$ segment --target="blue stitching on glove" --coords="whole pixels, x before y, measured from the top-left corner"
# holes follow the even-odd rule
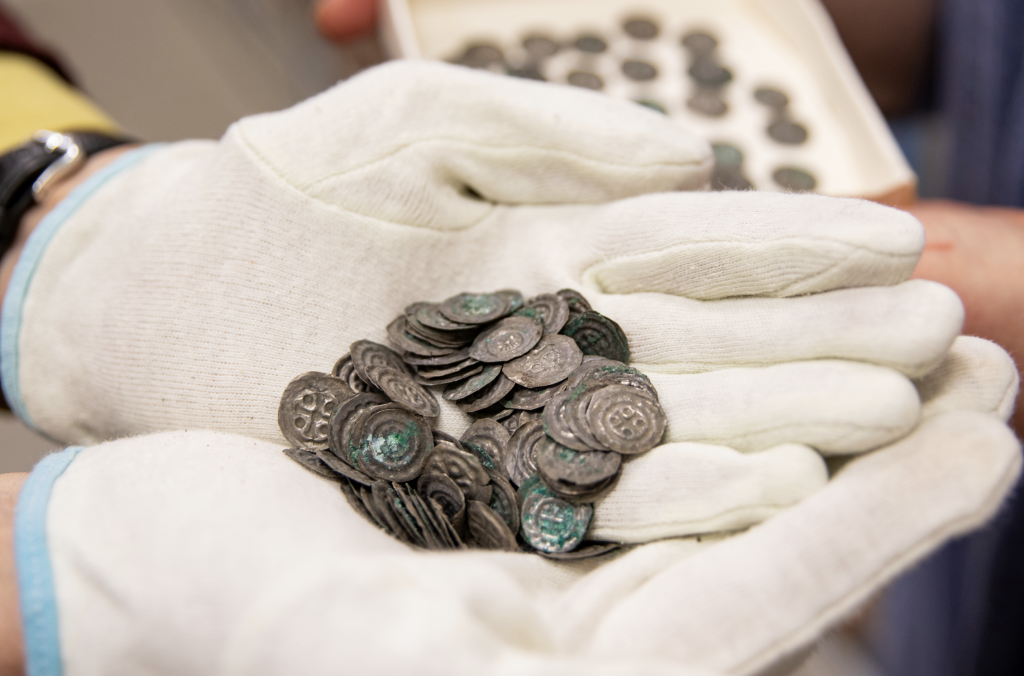
[[[14,530],[14,546],[24,641],[27,676],[63,676],[59,636],[58,612],[53,581],[53,574],[47,541],[47,520],[49,503],[54,483],[84,448],[70,447],[61,452],[46,456],[35,467],[23,486],[16,506]]]

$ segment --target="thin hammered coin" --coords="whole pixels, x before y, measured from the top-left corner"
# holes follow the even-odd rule
[[[554,385],[565,379],[582,363],[583,353],[573,338],[561,335],[547,335],[542,337],[535,347],[524,355],[506,363],[502,370],[506,376],[521,386],[528,388],[541,388]]]
[[[531,411],[539,409],[548,403],[551,399],[565,391],[567,382],[563,381],[549,387],[538,389],[516,388],[509,398],[505,400],[504,405],[510,409]]]
[[[408,332],[406,316],[398,317],[388,325],[387,330],[389,339],[402,350],[417,355],[427,357],[443,356],[456,352],[455,348],[447,347],[442,348],[434,346]]]
[[[557,295],[566,300],[571,315],[581,314],[592,310],[592,308],[584,296],[578,292],[569,288],[558,290]]]
[[[320,372],[307,372],[292,380],[285,389],[280,402],[278,414],[278,423],[283,436],[297,448],[313,451],[319,448],[326,448],[329,441],[329,420],[335,409],[354,395],[347,383],[338,378]]]
[[[489,385],[470,396],[456,402],[458,407],[466,413],[472,413],[483,410],[497,403],[507,395],[516,384],[499,372],[498,377]]]
[[[431,367],[448,365],[464,361],[469,358],[469,348],[467,347],[448,354],[435,357],[425,357],[410,353],[404,354],[402,358],[405,363],[414,366],[424,366]]]
[[[459,401],[479,391],[494,381],[501,374],[502,368],[501,364],[486,365],[478,374],[472,376],[461,382],[453,383],[447,387],[442,395],[443,398],[450,401]]]
[[[598,355],[623,363],[628,362],[630,353],[626,336],[619,325],[612,320],[594,311],[589,311],[581,314],[570,320],[562,332],[566,336],[572,337],[585,355]]]
[[[329,447],[336,456],[344,460],[350,460],[350,464],[354,464],[353,448],[348,447],[344,438],[346,431],[352,423],[352,419],[357,412],[363,409],[387,403],[388,399],[380,393],[361,393],[354,396],[338,407],[330,419],[329,436]]]
[[[335,473],[345,477],[357,483],[368,486],[373,483],[373,479],[353,467],[346,461],[337,457],[330,449],[321,449],[314,452],[318,459]]]
[[[485,418],[475,422],[469,426],[460,439],[464,447],[476,454],[481,461],[485,468],[495,469],[503,466],[504,458],[510,434],[500,423],[492,419]]]
[[[637,454],[647,452],[659,444],[666,427],[666,417],[658,402],[638,392],[634,388],[621,385],[611,385],[594,392],[586,412],[586,419],[594,435],[606,448],[626,454]]]
[[[370,412],[362,424],[361,440],[356,456],[359,469],[370,477],[392,481],[409,481],[419,476],[434,446],[430,427],[423,418],[401,408],[390,408],[382,406]]]
[[[557,553],[539,552],[540,555],[551,560],[564,561],[572,561],[592,558],[617,551],[623,547],[617,543],[594,542],[589,544],[583,544],[579,546],[571,552]]]
[[[582,487],[592,487],[606,481],[617,474],[621,467],[621,455],[614,452],[598,451],[580,452],[561,445],[547,437],[537,450],[537,463],[539,472],[546,479],[572,484]]]
[[[480,461],[468,451],[461,450],[450,444],[440,443],[434,449],[424,467],[424,473],[440,473],[449,476],[459,487],[464,493],[478,486],[485,486],[490,481],[489,476]]]
[[[494,549],[510,551],[517,551],[518,547],[515,536],[501,516],[496,513],[489,505],[472,499],[467,506],[468,528],[473,544],[485,549]]]
[[[440,304],[424,303],[417,303],[405,309],[407,318],[411,315],[418,322],[423,326],[442,331],[459,331],[475,328],[475,325],[452,321],[441,312],[440,308]]]
[[[504,319],[480,333],[471,346],[470,355],[479,361],[490,363],[505,362],[525,354],[538,343],[542,335],[542,325],[530,317],[513,316]]]
[[[524,307],[534,310],[544,325],[543,331],[544,335],[556,334],[562,329],[569,317],[570,312],[568,303],[566,299],[556,294],[543,294],[531,298]]]
[[[546,438],[543,423],[539,421],[532,421],[519,427],[509,439],[505,461],[505,467],[506,473],[512,483],[519,486],[537,471],[537,457],[538,445]]]
[[[532,477],[518,490],[521,501],[521,532],[525,540],[535,549],[550,553],[564,553],[572,550],[583,541],[593,515],[593,508],[589,505],[579,505],[571,503],[558,497],[536,477]]]
[[[417,482],[417,491],[424,499],[436,501],[441,507],[446,518],[453,524],[460,522],[464,515],[465,503],[464,495],[454,480],[445,474],[433,472],[421,474]]]
[[[298,463],[306,469],[314,473],[327,478],[336,480],[339,478],[338,473],[332,470],[315,452],[296,448],[288,448],[282,450],[286,455]]]
[[[569,424],[568,411],[571,404],[570,399],[572,392],[568,391],[555,397],[545,405],[542,416],[543,423],[546,434],[559,443],[575,450],[584,451],[596,450],[595,447],[589,445],[582,441],[572,430]]]
[[[490,507],[502,517],[514,535],[518,532],[520,522],[518,505],[515,490],[505,477],[500,475],[496,472],[491,472],[492,497],[489,502]]]
[[[378,384],[369,373],[369,367],[374,366],[386,366],[408,376],[409,370],[399,354],[383,345],[367,340],[361,340],[353,343],[350,347],[350,353],[354,367],[362,379],[380,389]]]
[[[447,299],[440,304],[439,309],[440,313],[455,323],[475,325],[489,323],[510,313],[513,299],[504,294],[482,294],[462,293]]]
[[[379,389],[385,393],[390,399],[416,413],[429,418],[433,418],[440,414],[439,405],[435,397],[405,373],[383,365],[368,366],[367,371]]]

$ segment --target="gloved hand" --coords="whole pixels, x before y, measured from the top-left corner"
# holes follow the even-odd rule
[[[27,557],[19,550],[21,593],[29,658],[63,664],[67,673],[224,674],[228,676],[425,673],[430,674],[726,674],[784,673],[815,640],[899,573],[954,536],[988,519],[1016,479],[1021,462],[1018,442],[1001,421],[1011,409],[1018,379],[1012,361],[1000,348],[979,339],[960,338],[938,369],[918,382],[926,418],[910,435],[888,447],[854,458],[814,495],[757,527],[732,536],[660,540],[602,560],[561,563],[530,555],[494,551],[426,552],[411,550],[354,514],[336,485],[293,464],[273,443],[213,432],[175,432],[115,441],[84,450],[60,473],[75,451],[51,457],[38,466],[22,491],[18,512],[19,543],[34,543],[52,562],[55,604],[43,565],[21,565]],[[695,505],[734,484],[735,475],[702,473],[699,461],[685,498]],[[650,452],[700,455],[714,447],[679,442]],[[46,631],[55,614],[59,621],[59,641]],[[595,521],[605,520],[607,504],[597,504]]]
[[[510,79],[439,64],[411,62],[380,67],[289,110],[241,120],[218,142],[190,142],[129,155],[68,198],[35,233],[5,300],[3,377],[11,405],[37,429],[60,441],[82,443],[159,430],[207,427],[282,443],[275,414],[280,394],[294,375],[329,368],[357,338],[386,342],[384,326],[411,301],[442,299],[458,291],[515,287],[530,295],[573,286],[626,330],[637,366],[652,375],[670,410],[669,440],[707,441],[750,451],[796,441],[826,452],[858,453],[904,435],[917,421],[917,397],[907,380],[937,364],[960,328],[960,302],[943,286],[906,282],[923,243],[919,224],[901,212],[859,201],[758,193],[670,193],[623,199],[644,193],[701,187],[712,164],[707,144],[640,106],[584,91]],[[441,415],[441,427],[457,433],[468,419],[450,406]]]

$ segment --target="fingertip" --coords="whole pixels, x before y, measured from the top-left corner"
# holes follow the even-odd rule
[[[322,35],[330,40],[338,42],[354,39],[372,31],[376,25],[377,19],[377,0],[319,0],[314,11],[314,18],[318,29]]]

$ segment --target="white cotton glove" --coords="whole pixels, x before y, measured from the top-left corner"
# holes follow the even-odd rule
[[[1020,444],[1001,421],[1017,389],[1014,364],[998,347],[978,339],[961,338],[935,374],[918,383],[931,416],[902,441],[852,460],[815,494],[757,527],[734,536],[656,541],[603,559],[560,564],[534,555],[487,551],[427,553],[405,547],[353,512],[335,484],[304,470],[269,442],[210,432],[178,432],[114,441],[83,451],[56,481],[47,510],[45,539],[53,565],[62,664],[66,674],[129,673],[243,676],[358,674],[728,674],[783,673],[814,641],[898,574],[951,538],[989,519],[1020,473]],[[699,512],[744,475],[743,459],[797,451],[793,448],[736,456],[735,473],[707,473],[705,457],[715,446],[681,443],[663,446],[625,468],[617,495],[630,494],[631,470],[671,448],[692,461],[693,477],[667,509]],[[594,528],[613,528],[616,516],[611,497],[596,506]],[[26,643],[34,646],[36,624],[26,619]],[[19,512],[28,512],[32,497],[23,491]],[[957,367],[972,362],[982,379]]]

